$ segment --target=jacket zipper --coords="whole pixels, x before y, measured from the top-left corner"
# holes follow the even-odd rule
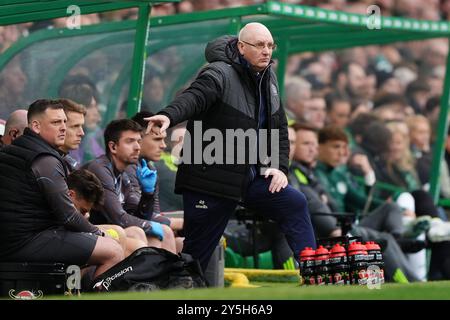
[[[262,91],[261,89],[264,76],[270,65],[270,63],[264,70],[261,76],[258,86],[259,101],[258,106],[257,124],[257,129],[259,129],[259,124],[260,126],[259,119],[260,121],[261,104],[262,98],[261,100]],[[267,105],[267,100],[266,103]],[[269,122],[269,119],[268,120]]]
[[[264,77],[266,72],[269,68],[271,64],[269,62],[269,65],[264,69],[259,82],[258,87],[258,96],[259,100],[258,102],[257,123],[257,131],[259,130],[260,122],[261,102],[262,101],[261,96],[261,88],[263,80]],[[247,186],[244,182],[244,185],[242,186],[241,195],[242,195],[240,201],[242,202],[244,199],[246,194],[246,190],[243,188]],[[252,170],[250,165],[246,165],[248,166],[246,167],[251,169],[246,171],[250,171],[250,175]],[[248,179],[248,174],[247,174],[244,180],[245,183]],[[258,152],[257,157],[258,158],[259,153],[258,146],[257,148]],[[255,171],[255,178],[257,173]],[[270,121],[268,117],[268,122]],[[267,100],[266,103],[267,105]]]

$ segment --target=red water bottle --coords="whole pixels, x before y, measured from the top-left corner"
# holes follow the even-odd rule
[[[349,245],[348,250],[349,261],[350,269],[350,274],[351,284],[367,285],[367,251],[365,246],[359,242],[354,242]]]
[[[376,270],[376,274],[368,274],[368,276],[377,278],[372,280],[374,281],[383,284],[385,280],[384,277],[384,264],[382,256],[381,249],[379,245],[373,241],[370,241],[365,243],[365,245],[367,249],[368,257],[367,261],[368,265],[368,269],[371,266],[375,266],[380,269]]]
[[[331,273],[333,284],[338,285],[346,285],[350,284],[349,270],[349,266],[345,247],[344,247],[339,244],[335,244],[330,251],[330,265]]]
[[[304,285],[315,285],[315,250],[310,247],[306,247],[301,251],[300,256],[300,263],[299,268],[300,266],[301,284]]]
[[[332,284],[332,280],[330,271],[329,252],[327,249],[322,246],[319,246],[316,250],[315,263],[316,283],[319,285],[327,285]]]

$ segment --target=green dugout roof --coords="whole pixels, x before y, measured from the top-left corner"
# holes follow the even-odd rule
[[[72,0],[36,1],[18,0],[13,5],[0,0],[0,26],[5,25],[68,16],[67,7],[74,4],[79,6],[82,14],[135,7],[139,7],[139,16],[137,20],[104,23],[91,26],[83,26],[80,30],[58,29],[42,29],[22,38],[0,56],[0,77],[3,70],[16,59],[20,60],[25,73],[30,80],[27,102],[39,96],[54,96],[65,77],[76,68],[85,68],[92,74],[95,82],[101,88],[104,122],[108,121],[118,115],[120,100],[127,99],[126,114],[133,115],[140,107],[142,98],[152,86],[143,91],[144,74],[157,74],[165,88],[156,110],[172,99],[176,92],[188,84],[205,62],[203,52],[207,42],[223,34],[236,34],[245,23],[252,21],[262,22],[270,29],[279,47],[273,57],[278,60],[277,71],[281,89],[283,88],[284,74],[289,55],[302,52],[335,50],[368,45],[381,45],[398,42],[436,38],[448,38],[450,34],[450,23],[445,21],[425,21],[393,17],[376,16],[376,11],[369,12],[367,16],[304,6],[273,2],[250,6],[158,17],[148,19],[152,4],[178,1],[76,1]],[[447,118],[449,103],[449,76],[447,71],[442,99],[436,146],[432,165],[431,192],[437,202],[439,191],[439,165],[444,153],[444,140],[447,130]],[[450,63],[447,57],[447,70]]]
[[[136,7],[147,4],[148,5],[167,2],[180,2],[180,0],[160,0],[116,1],[89,0],[91,1],[69,0],[0,0],[0,25],[14,24],[23,22],[34,21],[45,19],[49,19],[66,16],[67,14],[67,8],[73,5],[80,7],[82,13],[85,14]]]

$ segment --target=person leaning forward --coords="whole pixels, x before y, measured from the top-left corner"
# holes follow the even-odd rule
[[[103,236],[102,232],[86,220],[74,206],[69,196],[66,182],[67,170],[57,148],[64,144],[66,129],[66,117],[62,105],[56,100],[37,100],[30,105],[27,116],[28,126],[24,131],[23,135],[14,140],[12,144],[0,150],[0,261],[27,262],[59,262],[69,264],[85,265],[86,264],[97,265],[95,276],[99,275],[123,259],[123,250],[114,240]]]
[[[188,120],[187,129],[191,139],[186,139],[183,148],[183,160],[177,173],[175,192],[183,194],[185,239],[183,251],[190,254],[199,261],[204,271],[212,254],[217,245],[230,217],[237,205],[241,204],[277,222],[285,235],[295,257],[306,246],[315,247],[315,239],[304,195],[288,185],[287,176],[289,147],[286,116],[280,101],[277,79],[271,67],[273,62],[271,58],[275,45],[270,31],[261,23],[249,23],[239,32],[239,37],[227,36],[220,37],[207,45],[205,53],[208,65],[202,69],[192,84],[165,108],[155,116],[149,118],[147,130],[165,131],[169,127]],[[260,142],[270,142],[268,148],[272,160],[270,164],[262,157],[253,163],[248,158],[257,152],[253,145],[225,141],[223,161],[210,162],[203,158],[197,164],[195,158],[207,151],[208,145],[200,142],[201,150],[193,149],[208,128],[224,133],[229,129],[247,132],[249,129],[261,134],[265,128],[268,136],[260,138]],[[242,165],[236,161],[236,151],[243,151],[239,148],[244,148],[245,160]],[[189,152],[194,160],[187,158]],[[278,139],[273,139],[278,134]]]

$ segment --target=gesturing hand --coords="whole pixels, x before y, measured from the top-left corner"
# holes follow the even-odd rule
[[[155,131],[155,133],[161,134],[168,128],[170,124],[170,120],[167,116],[161,115],[156,115],[148,118],[144,118],[144,120],[148,121],[148,123],[146,132],[147,134],[151,132],[154,126],[160,127],[159,132]]]
[[[147,163],[143,158],[141,161],[141,167],[138,166],[136,170],[136,174],[140,184],[143,191],[147,193],[154,193],[157,177],[157,172],[158,171],[149,169]]]

